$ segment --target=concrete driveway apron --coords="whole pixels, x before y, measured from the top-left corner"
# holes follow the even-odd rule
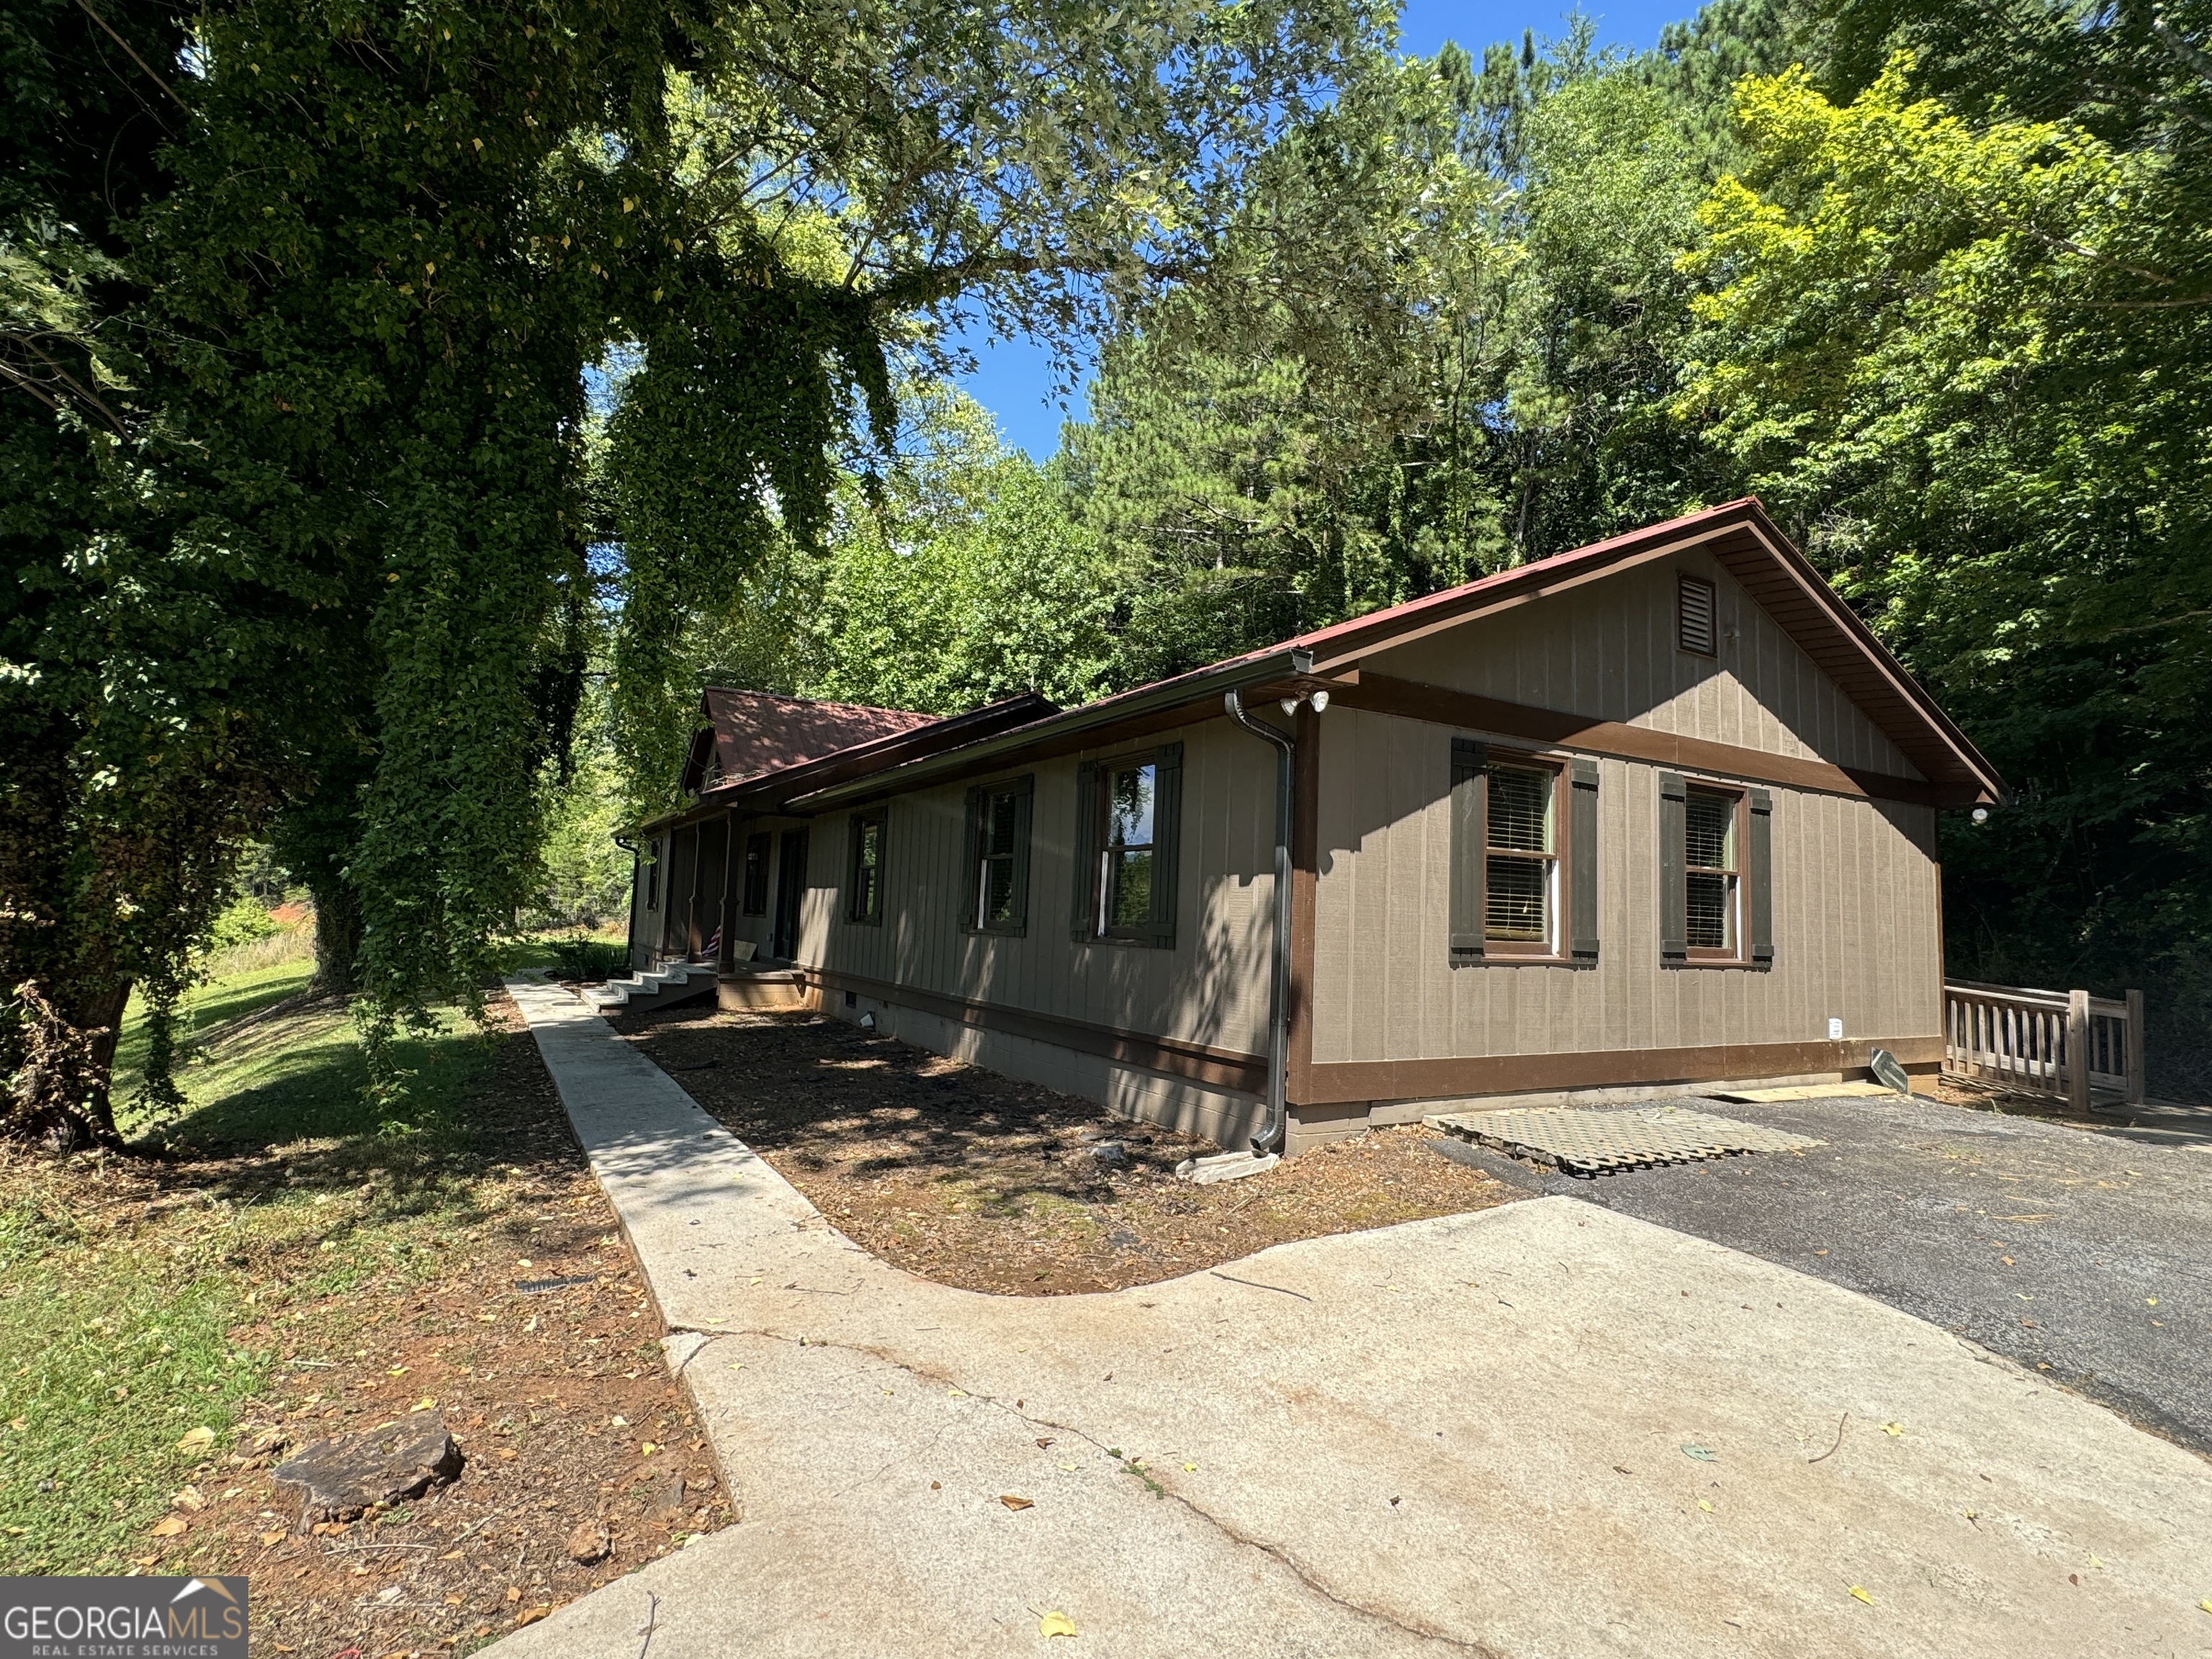
[[[1073,1655],[2212,1655],[2212,1474],[2202,1460],[1969,1343],[1864,1297],[1708,1242],[1560,1198],[1277,1248],[1218,1270],[1121,1292],[1060,1298],[994,1298],[918,1279],[861,1251],[593,1013],[556,988],[511,985],[671,1328],[665,1348],[696,1402],[742,1520],[501,1642],[501,1655],[957,1656],[1037,1652],[1044,1614],[1068,1616]]]

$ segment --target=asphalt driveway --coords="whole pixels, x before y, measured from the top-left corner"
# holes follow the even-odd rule
[[[2212,1449],[2212,1112],[2197,1129],[2094,1130],[1923,1102],[1842,1098],[1768,1106],[1684,1101],[1699,1109],[1798,1132],[1827,1143],[1800,1156],[1747,1156],[1580,1180],[1532,1175],[1504,1158],[1484,1161],[1529,1183],[1752,1254],[1869,1295],[2037,1369],[2199,1451]]]

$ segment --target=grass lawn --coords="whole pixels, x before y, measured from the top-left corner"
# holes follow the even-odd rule
[[[303,995],[311,963],[288,961],[212,983],[191,1000],[184,1112],[160,1125],[118,1112],[137,1155],[0,1156],[0,1575],[211,1571],[252,1574],[256,1652],[360,1645],[372,1654],[438,1642],[467,1646],[720,1522],[711,1468],[691,1455],[685,1408],[659,1364],[657,1325],[528,1039],[448,1017],[436,1034],[400,1046],[413,1085],[398,1109],[368,1105],[362,1057],[343,1004]],[[363,1556],[341,1536],[297,1534],[296,1505],[270,1483],[268,1467],[311,1440],[387,1421],[434,1395],[471,1462],[461,1480],[432,1498],[358,1523],[398,1547]],[[612,1525],[614,1547],[588,1571],[561,1547],[574,1524],[593,1517]],[[551,1296],[520,1293],[514,1278],[591,1273],[595,1282]],[[628,1420],[659,1439],[649,1468],[631,1437],[607,1428]],[[143,1051],[135,1016],[121,1043],[126,1074]],[[376,1601],[404,1563],[416,1593]],[[437,1540],[473,1522],[466,1549]]]

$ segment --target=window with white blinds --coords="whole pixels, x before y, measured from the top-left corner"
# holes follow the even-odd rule
[[[1487,771],[1483,923],[1485,941],[1549,948],[1553,939],[1557,891],[1554,819],[1557,773],[1553,769],[1492,763]]]
[[[1741,796],[1689,785],[1684,800],[1684,871],[1686,911],[1686,941],[1689,952],[1734,956],[1738,951],[1738,808]]]

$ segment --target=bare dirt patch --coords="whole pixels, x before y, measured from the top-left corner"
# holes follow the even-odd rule
[[[1437,1154],[1433,1133],[1418,1125],[1376,1132],[1312,1152],[1262,1175],[1206,1188],[1174,1179],[1178,1163],[1218,1149],[1191,1136],[1115,1117],[1092,1103],[896,1042],[823,1016],[672,1010],[623,1016],[617,1028],[860,1245],[899,1267],[943,1283],[999,1294],[1063,1295],[1151,1283],[1242,1257],[1275,1243],[1486,1208],[1521,1195],[1488,1176]]]

